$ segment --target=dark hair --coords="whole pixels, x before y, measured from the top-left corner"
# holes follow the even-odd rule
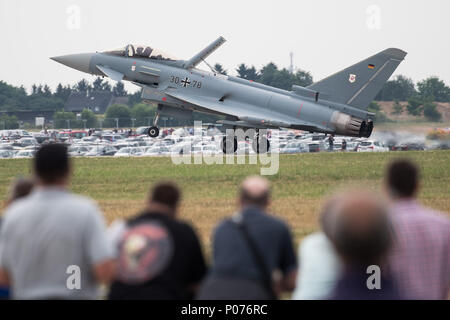
[[[70,168],[69,159],[66,145],[60,144],[46,144],[41,147],[37,152],[34,159],[34,170],[36,174],[41,181],[46,184],[51,184],[59,181],[63,178],[69,174]]]
[[[32,179],[26,178],[18,178],[12,185],[10,195],[9,202],[12,202],[16,200],[24,197],[30,194],[34,186],[34,182]]]
[[[409,197],[413,196],[417,188],[418,182],[418,178],[419,172],[417,167],[412,161],[405,159],[399,159],[401,160],[396,160],[390,163],[387,170],[387,183],[389,188],[396,196],[403,197]]]
[[[157,203],[166,205],[172,209],[176,208],[179,202],[180,196],[181,198],[181,193],[178,187],[174,183],[168,182],[160,182],[154,186],[151,192],[151,201]]]
[[[270,191],[268,190],[264,192],[257,196],[255,196],[249,193],[245,188],[241,188],[240,193],[240,198],[241,202],[246,204],[249,205],[253,205],[261,207],[264,207],[268,205],[269,201]]]
[[[391,246],[393,233],[388,217],[386,213],[382,213],[375,218],[365,230],[360,230],[347,219],[341,219],[337,221],[336,232],[334,236],[334,244],[337,251],[346,261],[352,265],[359,266],[365,266],[373,264],[378,264],[388,252]]]

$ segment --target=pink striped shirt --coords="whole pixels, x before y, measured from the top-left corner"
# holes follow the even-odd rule
[[[399,289],[403,294],[412,299],[445,299],[450,288],[450,219],[439,213],[423,207],[413,200],[398,201],[393,207],[391,217],[396,236],[393,249],[389,261],[390,267]]]

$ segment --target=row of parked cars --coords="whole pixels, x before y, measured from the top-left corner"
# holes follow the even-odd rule
[[[139,128],[135,131],[117,131],[95,130],[85,131],[81,130],[45,131],[31,133],[24,130],[6,131],[0,131],[0,158],[31,158],[42,143],[57,141],[66,143],[69,147],[69,154],[74,157],[99,157],[103,156],[126,157],[149,156],[165,156],[175,154],[222,154],[221,142],[224,135],[215,128],[211,129],[202,128],[201,134],[194,134],[192,128],[181,128],[174,130],[166,130],[166,135],[153,138],[141,133],[145,133],[145,128]],[[346,137],[334,137],[330,146],[330,137],[322,134],[302,133],[289,130],[281,130],[276,132],[269,132],[268,137],[270,144],[269,152],[276,152],[287,154],[318,152],[385,152],[391,150],[425,150],[425,144],[416,143],[404,146],[386,141],[373,139]],[[238,141],[238,153],[253,154],[252,140]]]

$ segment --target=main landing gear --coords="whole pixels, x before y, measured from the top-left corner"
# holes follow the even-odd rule
[[[270,149],[270,143],[268,139],[264,136],[260,134],[258,129],[254,137],[253,136],[252,148],[256,154],[262,154],[267,153]],[[224,136],[221,143],[222,150],[224,154],[229,154],[236,153],[238,146],[238,141],[236,136]]]
[[[234,136],[224,136],[221,143],[222,150],[224,154],[232,154],[236,152],[238,147],[238,145],[237,138]]]
[[[260,154],[264,154],[268,152],[270,148],[270,144],[269,140],[265,137],[259,134],[259,129],[258,131],[255,138],[253,140],[252,147],[255,153]]]

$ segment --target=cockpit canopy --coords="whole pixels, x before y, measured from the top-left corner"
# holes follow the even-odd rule
[[[152,59],[159,60],[174,61],[179,60],[174,57],[159,50],[149,46],[135,45],[130,44],[125,47],[111,51],[107,51],[103,53],[107,54],[131,57],[147,58]]]

